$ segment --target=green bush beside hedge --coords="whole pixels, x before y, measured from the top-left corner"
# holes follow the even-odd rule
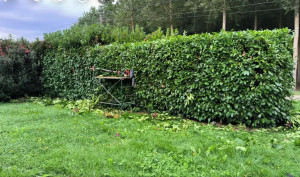
[[[41,90],[40,75],[40,62],[37,58],[35,53],[29,45],[27,41],[22,40],[17,42],[12,40],[0,40],[0,101],[7,101],[11,99],[20,97],[26,95],[35,95],[39,94]]]
[[[136,106],[144,109],[167,110],[175,114],[181,114],[185,117],[195,118],[201,121],[221,121],[229,123],[244,123],[249,126],[271,126],[284,123],[289,119],[291,104],[286,98],[291,95],[293,83],[292,35],[288,29],[267,31],[259,31],[223,32],[212,34],[205,34],[189,36],[180,36],[148,42],[142,42],[126,44],[115,44],[103,47],[98,45],[90,47],[74,48],[67,50],[53,50],[48,52],[44,59],[44,85],[49,95],[75,99],[87,97],[97,88],[92,79],[93,73],[89,68],[93,65],[102,68],[117,70],[134,68],[136,76],[135,100]]]

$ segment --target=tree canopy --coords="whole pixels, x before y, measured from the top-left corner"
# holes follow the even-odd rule
[[[287,27],[293,29],[294,18],[295,0],[119,0],[115,1],[111,0],[102,1],[98,8],[92,8],[81,17],[78,22],[80,24],[87,24],[98,23],[109,24],[115,26],[127,27],[134,31],[134,26],[138,25],[144,28],[147,33],[152,32],[160,26],[164,31],[168,28],[178,29],[182,34],[185,30],[190,34],[205,32],[211,32],[220,31],[225,24],[226,30],[264,29],[269,29]]]

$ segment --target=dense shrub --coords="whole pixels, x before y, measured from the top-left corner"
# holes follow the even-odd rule
[[[75,48],[91,46],[96,44],[103,45],[107,45],[113,43],[126,43],[142,41],[147,40],[145,41],[150,41],[163,38],[167,38],[171,36],[175,36],[179,34],[177,30],[173,31],[168,30],[164,33],[160,28],[156,31],[150,34],[145,34],[142,27],[136,26],[134,32],[125,27],[119,28],[121,27],[105,26],[98,24],[94,24],[92,25],[73,25],[70,29],[66,29],[62,31],[58,31],[53,33],[45,34],[44,38],[48,45],[50,47],[54,49],[61,50]]]
[[[37,59],[35,52],[32,51],[30,46],[28,42],[23,39],[17,42],[10,39],[8,40],[0,40],[0,53],[1,51],[0,60],[0,101],[6,101],[12,98],[15,98],[23,96],[26,94],[30,95],[34,95],[38,94],[41,90],[41,86],[39,76],[40,74],[38,70],[39,66],[39,62]]]
[[[286,98],[291,95],[293,83],[292,72],[293,68],[292,49],[292,36],[287,29],[264,31],[223,32],[212,34],[205,34],[189,36],[180,36],[148,42],[143,42],[120,45],[115,44],[104,47],[102,46],[74,48],[67,50],[53,50],[44,57],[44,85],[49,95],[64,97],[73,99],[82,98],[94,93],[96,86],[92,79],[93,74],[90,68],[93,64],[97,67],[116,70],[133,68],[136,72],[135,102],[137,106],[144,109],[167,110],[175,114],[181,114],[185,117],[195,118],[201,121],[221,121],[229,123],[244,123],[249,126],[272,126],[284,123],[289,119],[291,104]]]
[[[94,24],[92,25],[84,25],[86,26],[73,25],[70,29],[66,29],[62,31],[58,31],[53,33],[45,34],[45,40],[50,44],[51,42],[51,47],[59,49],[70,48],[76,48],[84,46],[88,46],[96,44],[100,44],[102,45],[109,44],[115,42],[121,43],[128,42],[142,41],[145,37],[145,34],[141,28],[137,27],[135,32],[131,32],[126,28],[119,28],[107,26],[103,26],[99,24]]]

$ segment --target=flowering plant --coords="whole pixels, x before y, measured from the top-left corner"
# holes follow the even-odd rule
[[[20,41],[15,41],[11,39],[3,40],[0,39],[0,101],[4,101],[26,95],[30,95],[38,93],[40,91],[39,72],[40,63],[37,58],[35,52],[30,48],[32,48],[29,42],[23,39],[18,40]]]

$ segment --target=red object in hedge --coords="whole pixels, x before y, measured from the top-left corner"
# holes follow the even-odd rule
[[[129,76],[130,75],[130,71],[128,70],[127,69],[124,73],[124,76]]]

